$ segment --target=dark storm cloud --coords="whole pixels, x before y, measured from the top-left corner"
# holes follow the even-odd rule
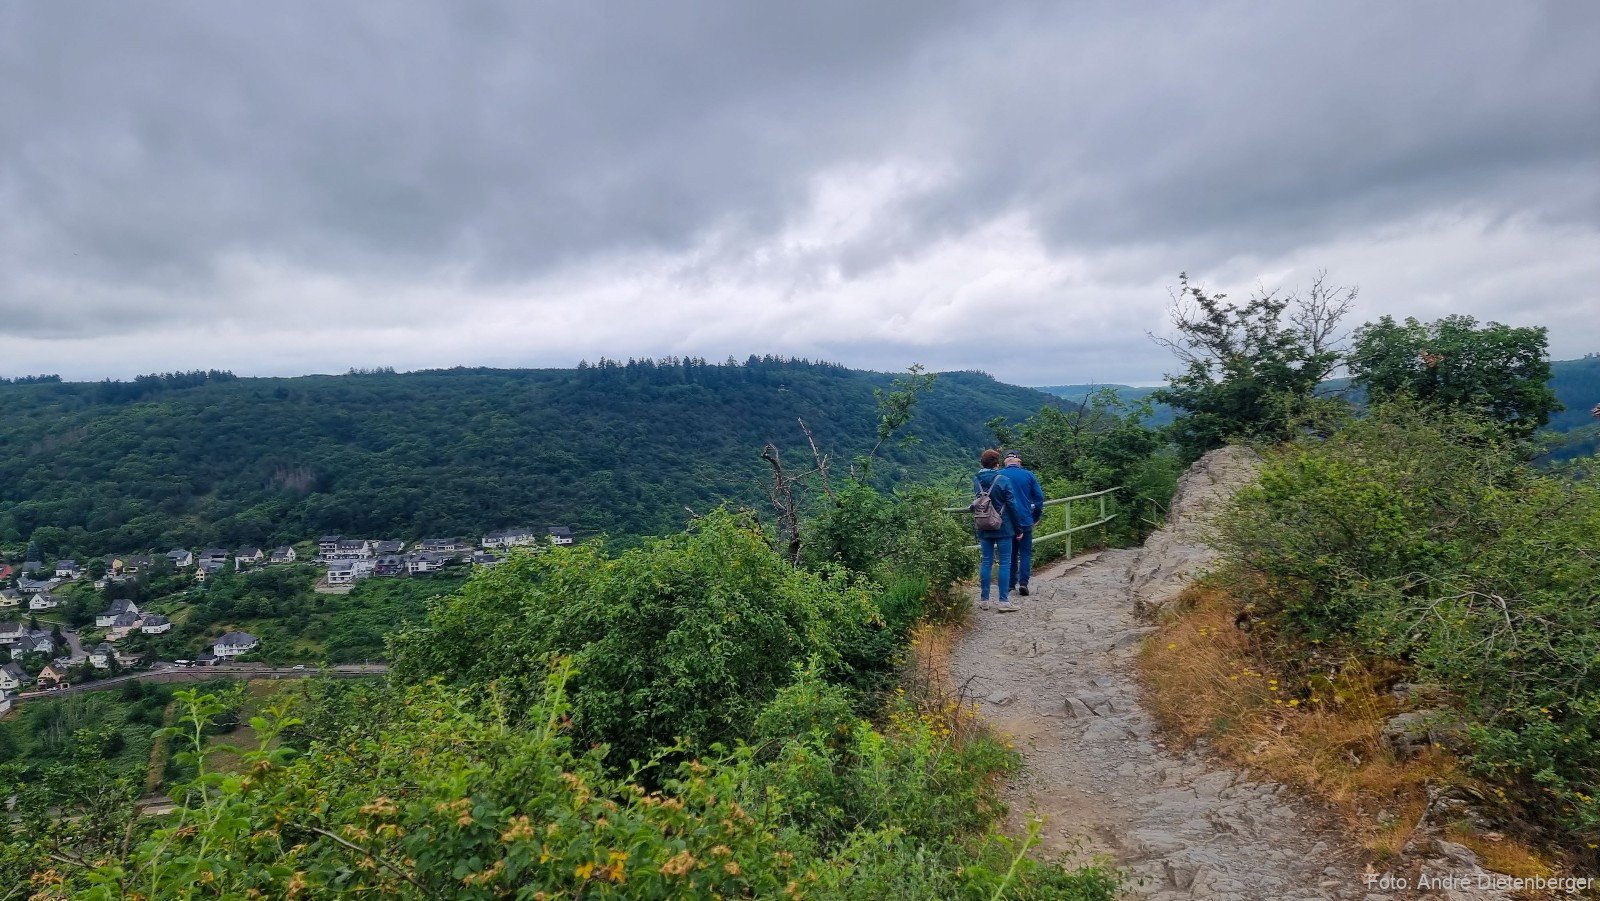
[[[1265,280],[1301,281],[1319,265],[1366,288],[1364,314],[1453,312],[1559,326],[1558,354],[1600,348],[1593,317],[1600,253],[1600,14],[1587,4],[1395,3],[1324,4],[337,4],[11,4],[0,12],[0,331],[12,346],[4,368],[97,376],[194,364],[278,373],[376,364],[571,363],[581,356],[785,351],[895,367],[909,360],[986,368],[1015,381],[1149,380],[1167,364],[1140,336],[1160,324],[1166,287],[1183,268],[1235,290]],[[997,309],[1030,322],[1024,353],[994,363],[961,340]]]

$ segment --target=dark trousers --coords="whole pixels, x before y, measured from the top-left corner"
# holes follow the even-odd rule
[[[1031,573],[1031,553],[1033,538],[1031,527],[1018,532],[1013,540],[1013,548],[1011,574],[1011,587],[1016,588],[1019,584],[1023,586],[1029,585]]]

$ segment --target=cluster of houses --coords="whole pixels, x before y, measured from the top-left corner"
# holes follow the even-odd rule
[[[14,659],[0,667],[0,716],[9,711],[16,692],[36,682],[38,688],[46,690],[69,687],[74,660],[69,657],[57,657],[44,666],[35,679],[30,677],[20,664]],[[87,653],[87,663],[96,670],[109,670],[115,665],[125,668],[139,665],[144,661],[140,653],[113,642],[131,633],[114,629],[100,643]],[[228,632],[219,638],[194,664],[211,665],[258,650],[261,640],[247,632]],[[172,627],[166,618],[150,614],[139,616],[142,627],[135,630],[159,634]],[[48,632],[42,637],[47,644],[38,649],[44,653],[54,653],[54,644]],[[4,643],[12,624],[0,623],[0,643]],[[116,619],[138,615],[133,605],[128,603],[128,610],[117,615]],[[13,655],[30,652],[23,645],[14,645]],[[190,665],[191,661],[179,661],[180,666]],[[104,613],[96,621],[106,618]]]
[[[155,635],[170,631],[172,624],[167,617],[153,613],[141,613],[134,601],[127,600],[115,600],[109,608],[97,614],[95,621],[96,628],[107,628],[106,638],[110,641],[116,641],[130,634],[139,633]]]
[[[56,651],[56,642],[51,632],[41,629],[30,628],[26,623],[19,621],[0,621],[0,645],[8,648],[13,659],[29,654],[53,655]]]
[[[370,575],[415,575],[435,571],[450,562],[464,559],[476,566],[494,566],[503,558],[493,551],[520,547],[567,546],[575,543],[571,529],[562,525],[539,531],[528,528],[512,528],[486,533],[477,544],[457,538],[425,538],[408,547],[405,541],[349,538],[339,535],[322,536],[318,541],[318,554],[314,562],[329,566],[329,584],[347,584]],[[83,577],[88,570],[75,559],[61,559],[48,569],[42,561],[25,561],[16,575],[16,588],[0,591],[0,613],[26,606],[29,611],[52,610],[61,603],[51,592],[65,583]],[[215,547],[196,552],[178,547],[162,555],[172,569],[194,568],[197,582],[228,568],[243,570],[255,566],[298,562],[296,549],[287,545],[269,551],[248,545],[233,551]],[[156,562],[154,556],[112,554],[102,558],[106,570],[95,586],[133,578]]]
[[[464,559],[476,566],[492,567],[502,561],[502,556],[493,551],[522,547],[539,547],[543,543],[557,547],[574,544],[572,532],[568,527],[551,527],[540,533],[530,528],[515,528],[486,533],[477,546],[457,538],[424,538],[408,549],[404,541],[358,539],[337,535],[325,535],[318,539],[318,562],[328,566],[326,581],[331,585],[348,585],[367,576],[398,576],[423,574],[435,571],[451,562]]]
[[[428,538],[409,545],[401,540],[372,540],[330,535],[320,537],[315,562],[327,566],[326,581],[331,585],[348,585],[367,576],[406,576],[430,573],[458,560],[485,567],[498,565],[507,549],[569,546],[575,542],[571,529],[559,526],[545,529],[511,528],[486,533],[477,543],[457,538]],[[212,547],[195,552],[177,547],[161,556],[112,554],[102,558],[104,573],[95,586],[134,578],[163,559],[174,570],[194,568],[196,580],[201,582],[230,566],[239,571],[256,566],[298,562],[296,549],[287,545],[268,551],[246,545],[234,551]],[[0,618],[0,645],[10,649],[12,661],[0,668],[0,715],[9,710],[15,691],[33,682],[16,660],[24,655],[38,654],[53,658],[37,676],[39,688],[67,687],[70,668],[85,657],[55,657],[62,651],[51,632]],[[12,612],[42,612],[62,606],[53,590],[88,575],[88,568],[73,559],[62,559],[47,568],[42,561],[29,560],[16,567],[0,564],[0,583],[13,578],[17,587],[0,589],[0,617]],[[88,664],[99,671],[139,664],[138,654],[117,643],[131,634],[160,635],[173,629],[168,617],[140,610],[134,601],[118,600],[95,616],[95,627],[106,630],[103,640],[86,654]],[[257,651],[261,641],[250,633],[228,632],[195,662],[202,666]]]

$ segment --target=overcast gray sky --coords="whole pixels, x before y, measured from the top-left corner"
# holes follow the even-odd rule
[[[1385,312],[1433,319],[1451,312],[1549,328],[1557,359],[1600,349],[1600,5],[1586,2],[906,3],[234,3],[5,3],[0,18],[0,374],[54,372],[85,379],[206,366],[264,375],[341,371],[351,366],[565,366],[602,356],[801,354],[871,368],[981,368],[1013,383],[1156,382],[1172,365],[1145,332],[1164,330],[1168,290],[1181,270],[1216,291],[1307,283],[1317,269],[1362,290],[1354,323]]]

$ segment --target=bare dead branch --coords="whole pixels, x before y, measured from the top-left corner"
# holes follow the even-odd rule
[[[396,864],[373,852],[351,842],[327,830],[314,826],[307,828],[334,841],[347,849],[367,857],[418,888],[425,897],[436,897],[427,887],[412,875]]]
[[[813,435],[803,418],[799,418],[798,422],[810,446],[816,465],[815,473],[820,474],[822,488],[832,501],[837,502],[837,497],[831,486],[831,482],[828,470],[828,457],[820,452]]]

